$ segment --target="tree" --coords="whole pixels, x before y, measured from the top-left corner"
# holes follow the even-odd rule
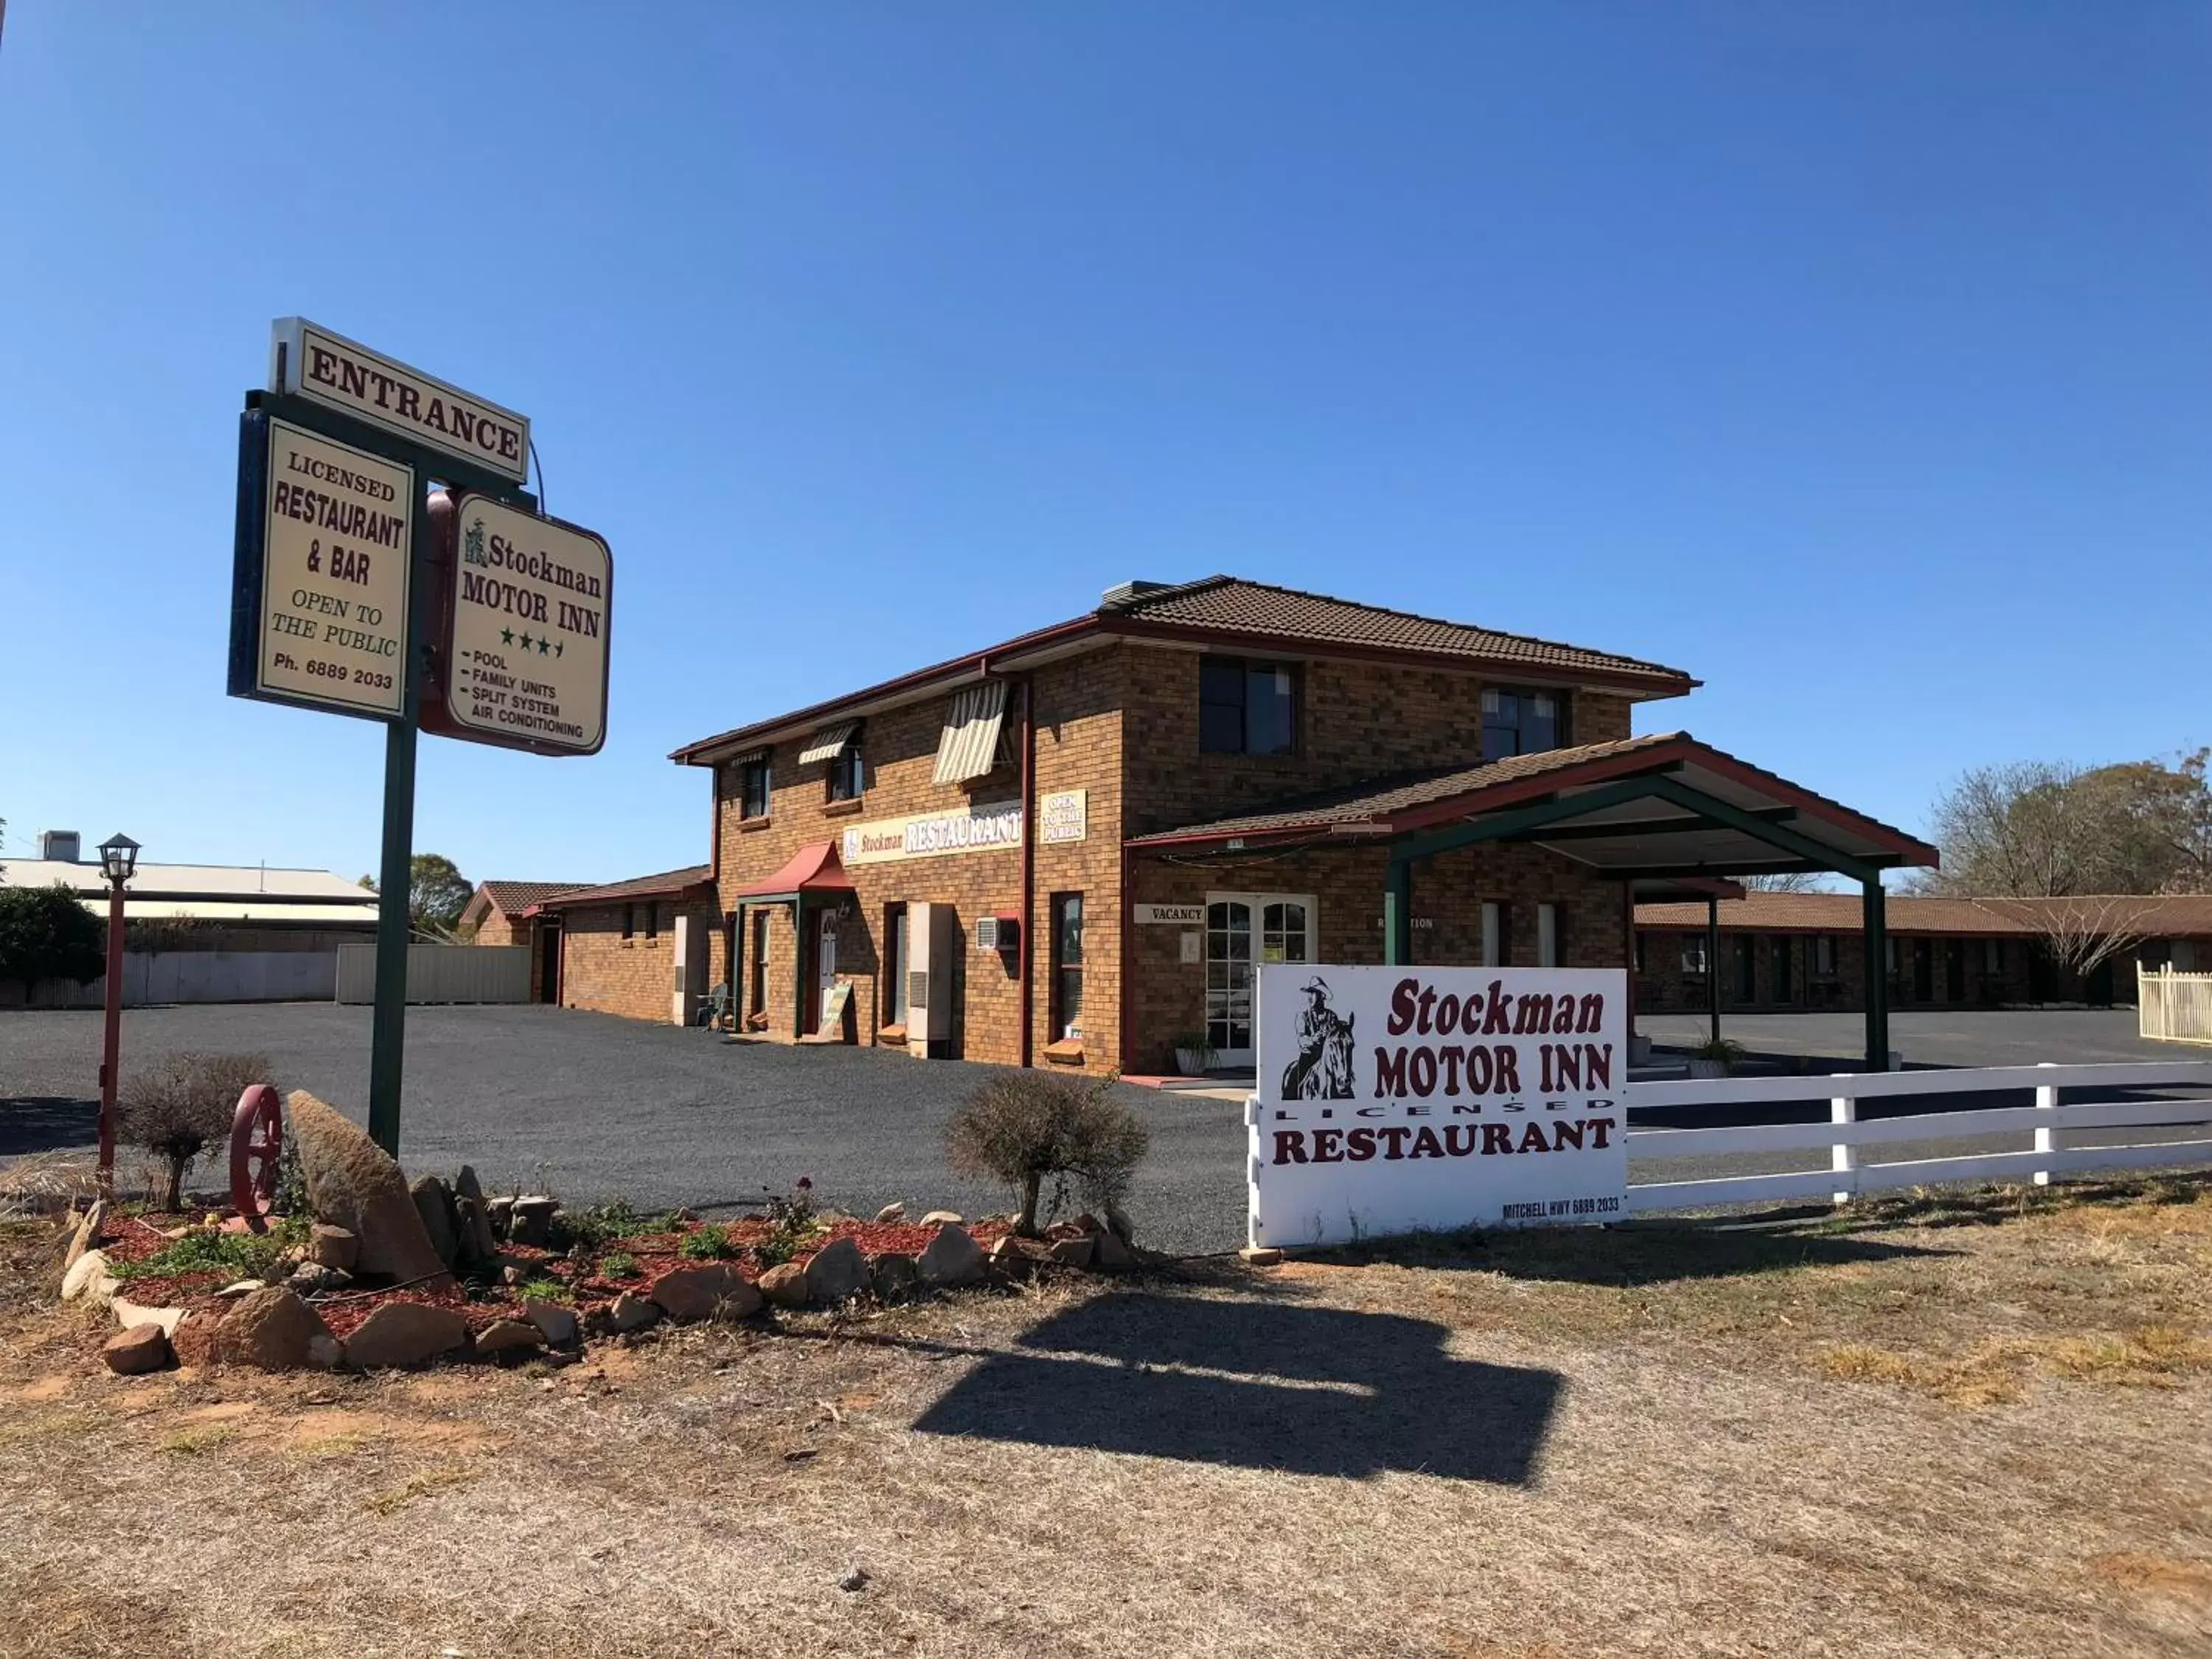
[[[998,1075],[970,1094],[954,1112],[945,1129],[950,1158],[957,1170],[1000,1179],[1018,1196],[1013,1231],[1022,1236],[1035,1236],[1043,1181],[1048,1176],[1079,1184],[1088,1201],[1102,1211],[1118,1207],[1149,1145],[1149,1131],[1133,1114],[1113,1100],[1111,1077],[1083,1080],[1052,1077],[1032,1071],[1014,1071]]]
[[[2081,895],[2030,900],[1984,899],[1981,907],[2033,928],[2053,964],[2086,982],[2097,968],[2134,950],[2150,938],[2158,910],[2155,898],[2132,895]]]
[[[167,1164],[162,1209],[173,1213],[183,1207],[183,1182],[191,1164],[209,1143],[228,1139],[241,1096],[248,1086],[270,1081],[269,1062],[264,1055],[247,1054],[173,1055],[151,1070],[134,1073],[118,1094],[118,1131],[124,1140],[156,1153]]]
[[[1795,872],[1739,876],[1729,878],[1749,891],[1797,893],[1830,890],[1826,873],[1814,872]]]
[[[1969,769],[1937,803],[1932,816],[1934,835],[1942,854],[1942,870],[1917,883],[1918,890],[1973,896],[2062,896],[2204,890],[2212,881],[2212,793],[2206,779],[2208,752],[2201,750],[2169,766],[2153,759],[2087,769],[2061,763],[2031,762]]]
[[[450,860],[439,854],[417,854],[410,860],[410,909],[411,929],[416,935],[451,941],[475,888]]]
[[[89,984],[104,972],[102,927],[98,920],[68,888],[58,884],[48,888],[0,889],[0,981],[21,981],[27,1002],[39,984],[50,980],[67,980],[80,985]]]

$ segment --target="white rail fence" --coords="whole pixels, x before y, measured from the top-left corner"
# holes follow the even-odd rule
[[[406,1000],[410,1004],[526,1003],[531,996],[531,951],[529,947],[416,944],[408,946]],[[335,1000],[344,1005],[374,1003],[377,946],[368,944],[338,947]]]
[[[2179,972],[2169,967],[2138,970],[2139,1035],[2144,1038],[2176,1042],[2212,1043],[2212,972]]]
[[[2135,1091],[2149,1089],[2212,1091],[2212,1060],[2019,1066],[1901,1073],[1840,1073],[1826,1078],[1738,1079],[1628,1085],[1630,1182],[1627,1209],[1633,1212],[1826,1197],[1838,1202],[1865,1194],[1947,1182],[2033,1179],[2039,1185],[2062,1176],[2103,1170],[2212,1163],[2212,1092],[2203,1097],[2059,1103],[2060,1090]],[[1830,1103],[1830,1122],[1758,1124],[1713,1128],[1641,1128],[1632,1115],[1655,1108],[1753,1105],[1816,1100]],[[1829,1154],[1829,1168],[1682,1181],[1637,1182],[1638,1161],[1823,1151]],[[1878,1098],[2033,1090],[2034,1105],[1924,1112],[1865,1121],[1858,1114],[1863,1103]],[[1862,1148],[2015,1133],[2030,1141],[2021,1149],[1879,1163],[1863,1162]],[[2191,1139],[2117,1145],[2106,1138],[2113,1130],[2197,1129]]]

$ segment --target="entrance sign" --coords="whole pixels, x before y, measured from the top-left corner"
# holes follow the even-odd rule
[[[1534,969],[1269,964],[1257,969],[1257,1089],[1249,1103],[1250,1241],[1255,1247],[1324,1244],[1409,1231],[1618,1220],[1626,1206],[1626,972],[1617,969]]]
[[[841,849],[842,863],[850,866],[956,854],[1020,844],[1023,830],[1021,804],[1015,801],[973,805],[964,811],[930,813],[875,821],[845,830]]]
[[[596,753],[605,740],[612,561],[606,542],[592,532],[467,492],[434,499],[431,512],[448,556],[437,669],[422,708],[423,729],[449,736],[556,755]]]
[[[416,482],[411,469],[283,421],[251,412],[243,417],[228,693],[385,720],[403,718],[407,663],[410,582]]]
[[[449,385],[295,316],[273,323],[270,388],[319,402],[393,432],[417,445],[462,457],[483,469],[520,483],[527,481],[530,436],[528,418]]]

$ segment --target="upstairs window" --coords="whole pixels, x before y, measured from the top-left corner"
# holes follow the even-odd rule
[[[1300,674],[1297,665],[1209,656],[1201,659],[1200,668],[1200,731],[1201,752],[1287,757],[1296,751],[1297,711]]]
[[[828,772],[828,799],[832,801],[858,800],[865,789],[865,766],[856,743],[848,743],[830,759]]]
[[[1485,762],[1557,749],[1567,742],[1567,699],[1565,693],[1492,685],[1482,690],[1483,751]]]
[[[771,800],[769,759],[766,753],[744,758],[737,764],[737,792],[741,818],[765,817],[769,815]]]

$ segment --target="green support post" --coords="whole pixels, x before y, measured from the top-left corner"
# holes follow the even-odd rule
[[[1865,959],[1865,1022],[1866,1068],[1870,1071],[1887,1071],[1889,1066],[1888,996],[1886,935],[1886,895],[1878,873],[1863,882],[1863,934]]]
[[[1411,958],[1410,860],[1394,857],[1389,863],[1388,881],[1384,895],[1384,962],[1386,965],[1407,965]]]
[[[1709,896],[1706,934],[1706,946],[1710,1040],[1717,1045],[1721,1039],[1721,972],[1717,897]]]
[[[413,474],[415,523],[411,542],[401,714],[386,727],[377,938],[369,1079],[368,1127],[372,1139],[396,1160],[399,1154],[407,970],[410,939],[411,841],[415,798],[418,721],[423,670],[429,646],[434,546],[425,478],[418,469]]]

